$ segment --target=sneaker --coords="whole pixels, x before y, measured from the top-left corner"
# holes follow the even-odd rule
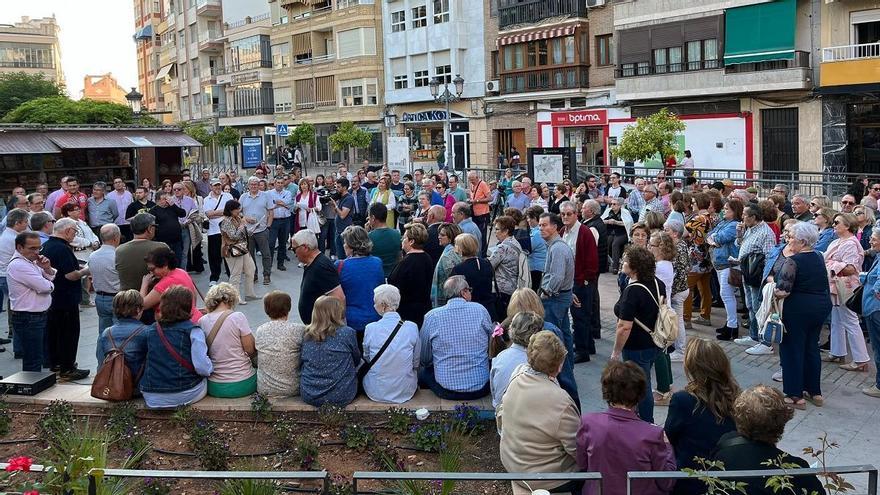
[[[738,345],[742,345],[751,347],[752,346],[759,342],[755,340],[750,337],[743,337],[734,340],[734,343]]]
[[[880,388],[879,388],[875,385],[864,389],[862,389],[862,393],[869,396],[877,398],[880,398]]]
[[[783,382],[783,372],[781,369],[777,371],[772,375],[772,380],[778,382]]]
[[[61,373],[60,374],[61,379],[69,381],[73,381],[83,379],[89,376],[90,372],[89,370],[75,368]]]
[[[263,280],[263,285],[269,285],[271,281],[270,277],[266,275],[264,275]]]
[[[770,355],[774,353],[773,348],[762,343],[758,343],[751,347],[745,351],[747,354],[754,355]]]
[[[218,281],[213,281],[213,280],[209,282],[209,287],[212,287],[218,284]]]
[[[680,351],[677,350],[671,353],[670,353],[669,357],[671,362],[683,362],[684,357],[684,353]]]
[[[706,326],[712,326],[711,320],[706,318],[701,317],[703,316],[699,316],[692,319],[692,323],[699,325]]]

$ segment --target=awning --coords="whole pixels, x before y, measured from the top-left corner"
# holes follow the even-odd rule
[[[517,33],[499,37],[497,42],[499,46],[523,43],[541,39],[547,39],[573,35],[577,26],[575,23],[570,25],[562,26],[545,29]]]
[[[65,149],[129,148],[154,147],[175,147],[202,146],[199,142],[182,132],[176,131],[100,130],[93,131],[51,131],[46,133],[47,137],[60,148]]]
[[[319,1],[317,0],[281,0],[279,5],[283,8],[296,3],[302,4],[306,6],[312,6]]]
[[[134,37],[135,40],[148,39],[152,39],[153,35],[153,28],[152,24],[149,24],[137,31]]]
[[[174,64],[172,63],[165,66],[161,67],[156,76],[156,79],[160,79],[164,78],[168,76]]]
[[[794,58],[795,44],[796,0],[777,0],[772,2],[727,9],[725,13],[725,31],[724,64],[728,65],[777,60],[789,60]]]
[[[56,154],[62,151],[56,145],[40,131],[30,130],[23,131],[10,131],[0,132],[0,155],[9,154]]]

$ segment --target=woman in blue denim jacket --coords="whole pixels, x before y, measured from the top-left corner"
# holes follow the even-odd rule
[[[870,341],[874,351],[874,359],[876,372],[875,384],[862,390],[864,394],[880,399],[880,256],[876,256],[868,272],[861,274],[860,281],[864,287],[862,298],[862,315],[869,331]],[[880,250],[880,230],[873,230],[870,239],[870,245],[873,250]]]
[[[717,273],[720,289],[720,293],[726,312],[726,325],[716,330],[718,340],[731,340],[738,337],[738,316],[736,310],[737,305],[733,287],[728,282],[731,266],[729,259],[738,257],[738,247],[735,243],[737,235],[737,226],[742,219],[743,203],[737,199],[730,199],[722,209],[722,219],[709,233],[707,237],[707,244],[712,247],[712,261]]]
[[[99,336],[96,355],[99,369],[109,351],[115,348],[122,348],[126,365],[129,369],[134,380],[133,384],[136,392],[143,371],[147,355],[147,335],[149,326],[142,323],[139,319],[143,310],[143,298],[138,290],[130,289],[118,293],[112,298],[113,313],[117,320],[115,324],[105,329]]]

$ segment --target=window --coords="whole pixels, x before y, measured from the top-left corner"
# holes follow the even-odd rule
[[[189,102],[189,98],[187,97],[182,97],[181,100],[181,109],[184,115],[188,115],[190,112]]]
[[[408,79],[406,74],[401,75],[396,75],[393,77],[394,89],[406,89],[408,86]]]
[[[687,42],[686,48],[687,64],[687,70],[711,69],[719,67],[717,48],[717,39],[706,39],[708,40],[694,41]]]
[[[51,45],[34,43],[4,42],[0,42],[0,66],[4,67],[21,68],[55,68],[54,52]]]
[[[451,65],[443,65],[435,67],[435,76],[440,83],[452,83],[451,70]]]
[[[195,79],[199,78],[200,74],[200,67],[199,60],[197,59],[193,59],[190,64],[191,66],[193,79]]]
[[[178,33],[178,45],[182,47],[185,46],[185,37],[184,30],[179,30]]]
[[[271,49],[273,64],[273,68],[277,69],[282,68],[286,68],[290,66],[290,43],[281,43],[283,44],[272,45]]]
[[[188,80],[188,70],[187,63],[185,62],[180,64],[179,71],[181,78],[184,82]]]
[[[360,1],[358,0],[337,0],[337,9],[341,9],[355,6],[359,5]]]
[[[449,0],[433,0],[433,23],[438,24],[442,23],[449,22]]]
[[[427,23],[427,17],[426,6],[422,5],[411,9],[412,13],[412,26],[415,30],[415,28],[425,27]]]
[[[429,82],[429,76],[427,70],[423,70],[419,71],[414,71],[414,87],[421,87],[428,86]]]
[[[398,32],[405,31],[406,28],[405,23],[405,11],[401,10],[402,11],[393,12],[391,15],[391,28],[392,32]]]
[[[340,81],[340,85],[342,102],[342,106],[353,106],[376,105],[378,100],[377,95],[377,84],[376,79],[371,79],[356,79]]]
[[[611,49],[612,34],[596,36],[596,61],[598,66],[608,66],[613,64],[612,59],[612,47]]]
[[[375,28],[358,28],[353,30],[341,31],[338,34],[338,59],[367,55],[376,55],[376,37]]]
[[[198,42],[199,38],[198,33],[198,24],[196,23],[189,26],[189,35],[190,41],[191,43],[196,42]]]
[[[682,63],[682,48],[680,47],[674,47],[658,49],[653,50],[653,64],[655,68],[655,73],[679,72],[684,70]]]

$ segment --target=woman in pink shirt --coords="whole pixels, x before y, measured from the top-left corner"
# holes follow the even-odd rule
[[[159,304],[162,293],[172,286],[179,285],[189,290],[193,295],[193,299],[191,321],[197,325],[201,315],[196,306],[196,297],[198,293],[192,280],[187,272],[177,267],[178,260],[171,249],[166,246],[161,246],[150,252],[146,258],[148,273],[143,278],[140,292],[144,299],[144,310],[155,308],[157,321],[160,317]]]
[[[227,283],[220,283],[209,290],[205,298],[208,313],[200,318],[199,324],[205,334],[208,353],[213,365],[213,371],[208,380],[208,395],[213,397],[228,398],[244,397],[255,393],[257,389],[257,376],[250,359],[256,355],[255,340],[246,317],[242,312],[233,311],[239,300],[239,294],[236,288]]]

